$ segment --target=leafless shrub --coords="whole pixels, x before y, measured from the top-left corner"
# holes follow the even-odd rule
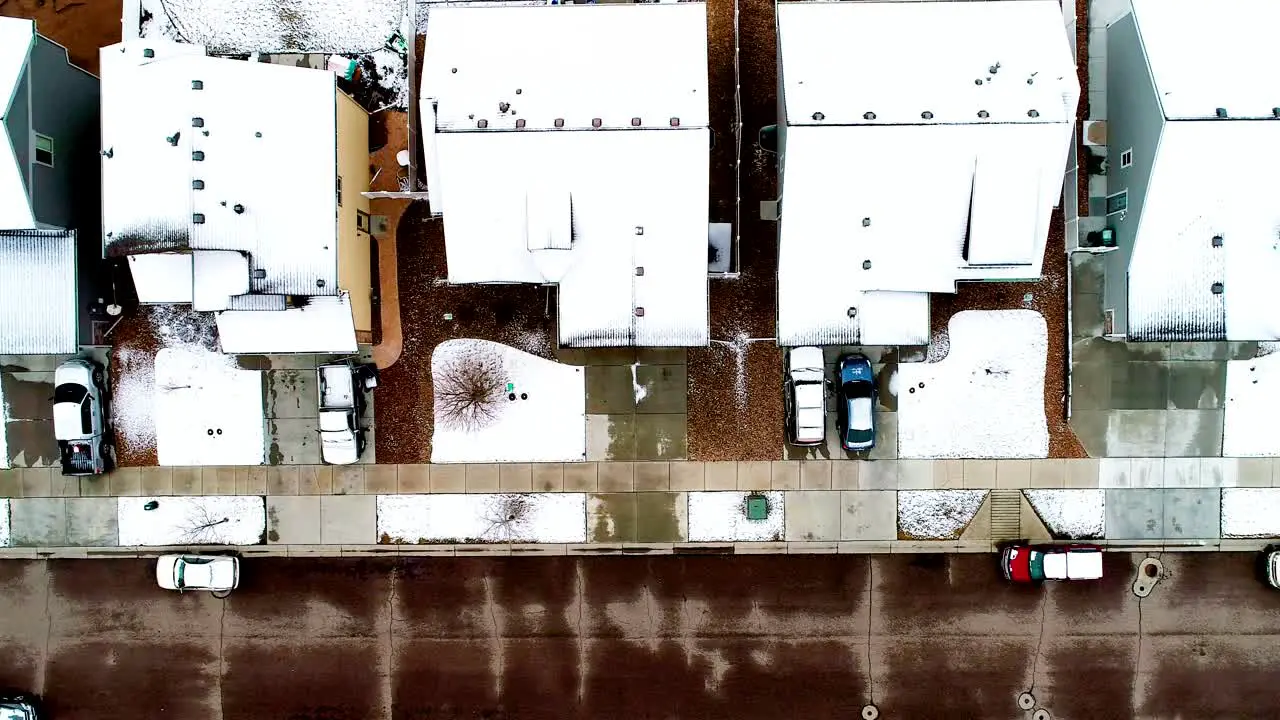
[[[527,497],[519,494],[504,494],[494,498],[485,511],[485,519],[489,522],[489,526],[478,539],[483,542],[511,542],[522,536],[521,527],[527,520],[531,502]]]
[[[230,517],[216,517],[207,506],[200,504],[193,507],[187,514],[186,525],[183,529],[182,544],[192,545],[213,544],[224,544],[225,540],[220,527],[230,522]]]
[[[507,377],[503,355],[498,349],[485,345],[478,345],[469,352],[450,357],[437,371],[434,378],[434,400],[436,421],[445,427],[467,431],[479,430],[491,424],[497,417],[506,399],[505,392]]]

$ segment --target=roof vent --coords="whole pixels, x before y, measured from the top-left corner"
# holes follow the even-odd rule
[[[635,235],[640,236],[644,235],[644,230],[643,226],[636,226],[635,229]]]
[[[488,127],[488,123],[487,119],[481,119],[477,121],[477,128],[483,129]]]
[[[112,158],[114,154],[113,147],[101,152],[101,156],[108,158]]]
[[[155,58],[155,53],[152,48],[144,48],[142,53],[144,58]]]
[[[205,159],[205,155],[203,151],[192,151],[192,161],[202,161]]]
[[[261,280],[266,278],[267,274],[265,269],[259,268],[252,271],[252,275],[253,279]]]
[[[672,117],[669,121],[670,127],[680,127],[680,119],[677,117]]]
[[[564,118],[556,118],[554,121],[554,127],[559,128],[564,128]]]
[[[985,119],[989,118],[989,112],[985,110],[980,110],[978,113],[978,118]]]
[[[193,80],[191,83],[191,90],[203,90],[204,86],[202,80]]]
[[[634,313],[636,317],[644,317],[645,312],[643,307],[636,307]]]
[[[635,274],[637,277],[641,277],[645,275],[645,270],[643,266],[638,266],[635,270]]]
[[[516,90],[515,88],[515,94],[519,95],[522,94],[522,90],[521,88],[517,88]]]
[[[822,112],[814,112],[811,118],[815,121],[820,121],[824,120],[825,116]]]
[[[877,115],[873,112],[867,112],[862,116],[866,120],[875,120]]]
[[[516,128],[519,129],[526,127],[526,120],[523,118],[521,118],[516,120]]]
[[[500,112],[503,113],[507,112],[510,108],[510,104],[504,101],[499,103],[498,107]]]
[[[988,68],[990,74],[995,75],[998,71],[1001,66],[1002,65],[998,62]]]
[[[642,119],[639,117],[632,117],[631,120],[631,125],[634,127],[639,127],[642,123]]]
[[[1216,295],[1221,295],[1224,291],[1224,284],[1220,282],[1216,282],[1212,284],[1211,289],[1212,293]]]
[[[979,86],[983,85],[984,82],[982,78],[976,78],[974,82],[975,85]]]
[[[262,134],[260,131],[256,131],[258,132],[255,132],[255,138],[262,138]]]
[[[166,137],[166,142],[172,146],[176,147],[180,138],[180,130],[172,135]]]
[[[455,74],[459,71],[458,70],[456,67],[452,67],[454,68],[451,68],[451,74]]]
[[[192,218],[193,224],[204,224],[205,220],[204,214],[200,213],[193,213]]]
[[[1272,113],[1273,117],[1278,118],[1280,118],[1280,107],[1275,107],[1273,108],[1272,109]]]
[[[1222,235],[1215,235],[1212,239],[1212,247],[1218,248],[1223,246],[1224,240]]]
[[[868,217],[864,217],[862,220],[862,226],[865,227],[869,227],[871,224],[871,219]]]
[[[1221,118],[1225,118],[1229,117],[1227,110],[1224,108],[1220,107],[1215,110],[1216,117]]]
[[[326,284],[325,280],[323,279],[317,279],[316,283],[316,287],[319,288],[324,288]]]
[[[197,190],[202,190],[205,188],[205,184],[203,180],[198,179],[194,179],[192,182],[192,189]]]
[[[592,118],[592,128],[600,128],[602,125],[602,118]]]
[[[233,211],[237,214],[243,214],[245,211],[245,207],[241,204],[238,203],[233,206]]]
[[[193,117],[191,123],[192,127],[201,128],[205,126],[205,123],[203,117]]]
[[[931,111],[925,111],[921,113],[921,119],[929,120],[933,119],[934,115]]]
[[[862,267],[864,270],[868,270],[872,268],[872,263],[870,259],[862,261]]]
[[[1028,111],[1027,115],[1032,118],[1036,118],[1040,116],[1037,110],[1033,109],[1032,109]]]
[[[855,318],[857,314],[857,307],[849,307],[846,313],[848,318]]]

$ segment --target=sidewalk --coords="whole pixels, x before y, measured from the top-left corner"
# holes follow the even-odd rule
[[[533,464],[433,464],[328,466],[324,465],[213,467],[162,467],[122,468],[102,478],[64,478],[53,467],[0,470],[0,498],[161,496],[170,495],[326,495],[527,492],[576,492],[597,493],[724,490],[901,490],[924,489],[1136,488],[1280,487],[1280,458],[1131,458],[1016,460],[882,460],[698,462],[600,462]]]

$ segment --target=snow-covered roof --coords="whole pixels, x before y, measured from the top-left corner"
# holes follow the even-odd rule
[[[250,353],[267,354],[310,353],[356,353],[357,345],[349,297],[345,292],[336,297],[312,297],[302,306],[277,311],[232,310],[216,313],[219,341],[223,352],[234,354]]]
[[[694,4],[432,9],[422,87],[425,122],[436,132],[424,133],[433,212],[443,213],[449,280],[456,283],[499,282],[559,283],[559,342],[566,346],[695,346],[707,343],[708,151],[705,5]]]
[[[928,292],[955,292],[956,281],[1037,279],[1040,275],[1051,214],[1059,199],[1079,88],[1059,6],[1050,0],[1018,2],[842,3],[783,3],[777,8],[787,122],[782,193],[786,210],[780,225],[778,328],[780,344],[924,344],[929,338]]]
[[[1247,340],[1280,340],[1280,286],[1274,279],[1280,276],[1280,181],[1280,120],[1166,122],[1164,126],[1140,214],[1133,251],[1128,270],[1128,335],[1142,341]],[[1214,284],[1221,284],[1221,293],[1214,293]]]
[[[187,42],[208,46],[210,52],[221,54],[299,52],[311,52],[361,54],[380,49],[398,29],[405,12],[406,0],[360,0],[353,2],[298,0],[283,3],[277,0],[160,0],[159,4],[181,38]]]
[[[4,121],[11,108],[17,88],[26,69],[28,57],[35,40],[35,25],[31,20],[4,17],[0,17],[0,229],[27,229],[35,226],[29,193],[24,178],[24,169],[20,166],[6,125]],[[20,111],[27,112],[27,108],[23,106]]]
[[[249,254],[252,293],[336,295],[336,87],[333,72],[205,57],[203,47],[150,39],[114,45],[101,50],[104,244],[109,254],[181,249],[238,251]]]
[[[143,303],[191,303],[193,298],[192,257],[191,253],[160,252],[162,253],[139,253],[128,256],[129,266],[139,301]]]
[[[1225,109],[1231,118],[1272,118],[1280,103],[1275,87],[1280,80],[1280,56],[1275,51],[1275,29],[1280,26],[1280,5],[1272,0],[1215,0],[1210,7],[1201,0],[1133,0],[1133,13],[1150,69],[1156,92],[1166,117],[1170,119],[1203,119],[1216,117],[1218,108]]]
[[[1026,0],[1015,2],[812,2],[779,4],[777,13],[787,120],[788,125],[901,124],[1070,123],[1074,120],[1078,83],[1059,4],[1051,0]]]
[[[0,232],[0,354],[55,354],[74,353],[77,348],[77,293],[76,236],[73,231],[50,231],[28,230]]]
[[[262,372],[238,369],[233,358],[217,353],[183,347],[160,349],[155,359],[155,408],[156,446],[159,464],[164,466],[229,465],[254,465],[263,463],[265,455],[265,419],[263,407]]]

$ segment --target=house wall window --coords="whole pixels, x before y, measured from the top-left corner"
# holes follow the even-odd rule
[[[357,231],[370,232],[370,224],[369,215],[365,212],[357,209],[356,214]]]
[[[1133,160],[1133,151],[1131,147],[1122,152],[1120,165],[1121,169],[1131,167]]]
[[[1121,213],[1127,210],[1127,188],[1117,193],[1106,196],[1106,214],[1111,215]]]
[[[342,176],[337,176],[336,186],[337,204],[338,207],[342,207]]]
[[[50,167],[54,167],[54,142],[52,138],[37,133],[35,136],[35,161],[40,164]]]

